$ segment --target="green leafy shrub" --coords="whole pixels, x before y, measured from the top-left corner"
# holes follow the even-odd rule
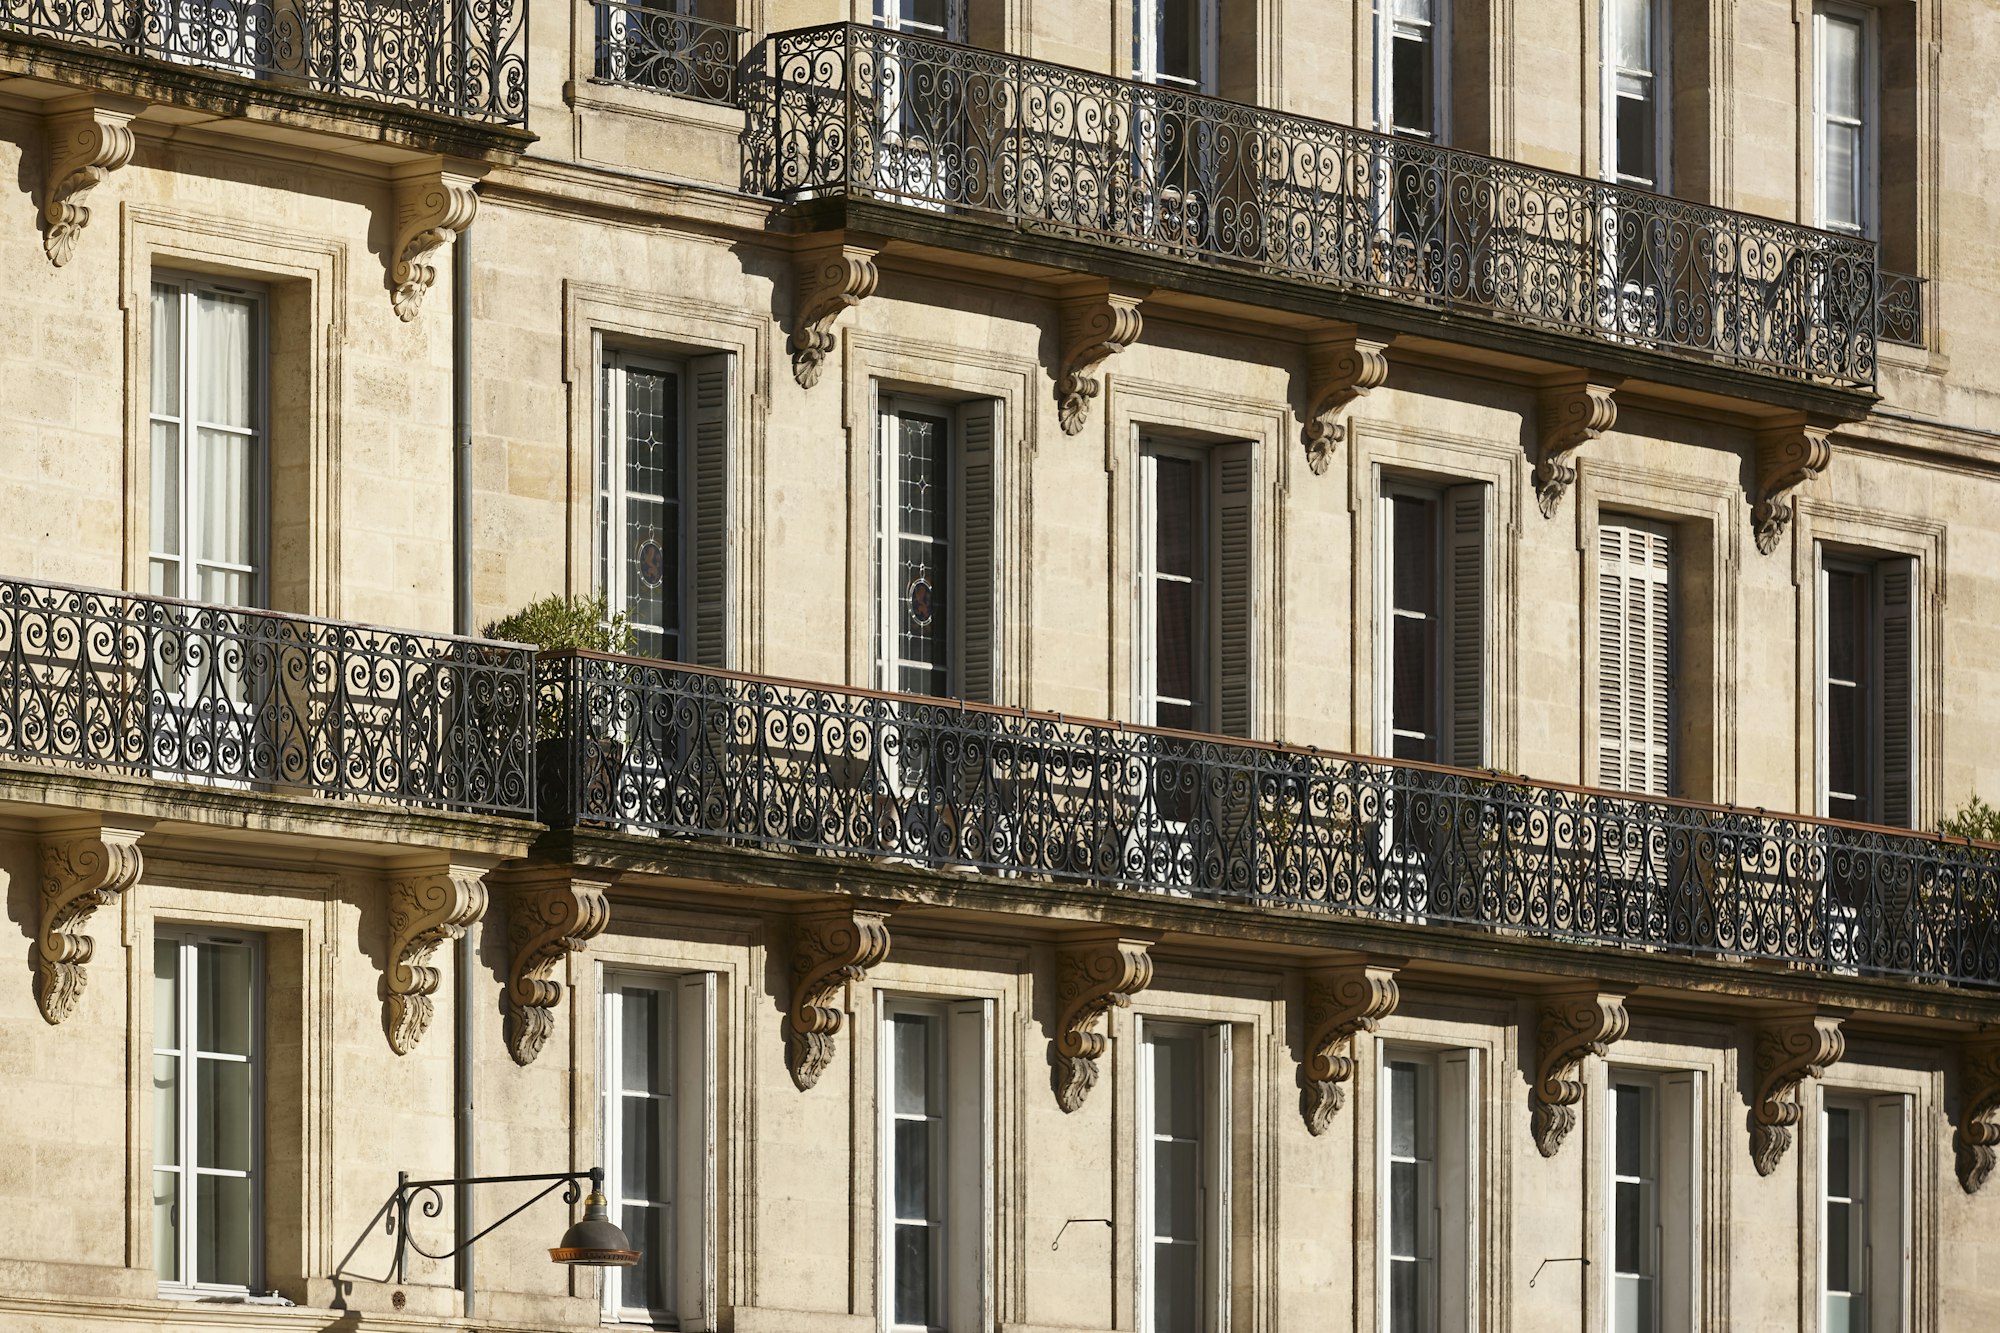
[[[631,653],[636,645],[636,635],[624,612],[610,613],[605,595],[578,597],[550,593],[509,616],[489,624],[484,631],[486,637],[530,644],[544,651],[579,649],[611,653]]]
[[[1943,835],[1992,842],[2000,842],[2000,809],[1986,803],[1975,793],[1957,810],[1939,819],[1938,832]]]

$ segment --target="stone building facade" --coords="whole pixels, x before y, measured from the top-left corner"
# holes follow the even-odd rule
[[[963,1330],[1972,1330],[2000,1323],[1991,1165],[2000,1136],[2000,852],[1925,832],[2000,776],[1987,728],[2000,720],[2000,339],[1991,6],[1922,0],[327,0],[0,4],[0,472],[0,884],[19,945],[0,1005],[0,1328]],[[441,1187],[398,1215],[397,1180],[537,1175],[601,1166],[643,1264],[614,1274],[544,1261],[569,1216],[556,1196],[440,1260],[542,1186]],[[480,633],[542,595],[603,593],[639,627],[638,657],[537,649]]]

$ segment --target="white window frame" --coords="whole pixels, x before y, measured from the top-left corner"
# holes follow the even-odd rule
[[[1878,237],[1880,216],[1880,44],[1878,15],[1872,7],[1822,1],[1813,6],[1813,59],[1812,72],[1815,223],[1821,228],[1864,237]],[[1832,223],[1828,217],[1827,125],[1830,119],[1826,109],[1825,27],[1830,20],[1856,23],[1860,28],[1861,142],[1856,177],[1858,227]]]
[[[1228,1328],[1231,1225],[1233,1218],[1232,1179],[1232,1026],[1227,1023],[1194,1023],[1134,1016],[1134,1040],[1138,1051],[1136,1097],[1138,1325],[1140,1333],[1162,1333],[1154,1318],[1157,1252],[1162,1243],[1155,1230],[1157,1116],[1155,1106],[1156,1040],[1192,1040],[1201,1043],[1202,1129],[1199,1151],[1202,1205],[1197,1209],[1202,1231],[1194,1243],[1201,1280],[1201,1318],[1195,1327],[1203,1333],[1220,1333]]]
[[[1480,1052],[1475,1048],[1440,1048],[1380,1040],[1376,1042],[1375,1188],[1376,1192],[1375,1235],[1378,1326],[1381,1333],[1394,1333],[1392,1268],[1400,1261],[1428,1262],[1431,1279],[1420,1287],[1420,1312],[1427,1304],[1435,1329],[1478,1330],[1478,1305],[1474,1297],[1480,1260],[1481,1220],[1477,1182],[1480,1159]],[[1428,1188],[1419,1188],[1420,1210],[1427,1201],[1429,1219],[1420,1219],[1431,1253],[1408,1260],[1392,1255],[1393,1164],[1391,1132],[1394,1090],[1390,1067],[1396,1063],[1416,1066],[1420,1099],[1427,1091],[1430,1099],[1428,1159],[1412,1158],[1429,1165]],[[1420,1109],[1419,1126],[1427,1122]]]
[[[1160,66],[1163,41],[1160,6],[1167,0],[1132,0],[1133,28],[1133,80],[1199,94],[1214,95],[1218,86],[1218,0],[1189,0],[1196,8],[1197,35],[1196,42],[1197,75],[1193,79],[1164,72]]]
[[[1645,1119],[1641,1180],[1649,1187],[1642,1215],[1645,1220],[1645,1277],[1652,1282],[1646,1314],[1638,1327],[1662,1333],[1691,1333],[1698,1326],[1702,1166],[1702,1075],[1697,1071],[1619,1067],[1608,1069],[1605,1082],[1604,1269],[1602,1284],[1609,1333],[1629,1333],[1619,1322],[1621,1273],[1618,1267],[1618,1191],[1621,1183],[1633,1179],[1619,1171],[1623,1131],[1618,1115],[1618,1093],[1623,1088],[1640,1092]]]
[[[1421,24],[1395,17],[1393,0],[1375,0],[1374,43],[1374,114],[1376,131],[1443,146],[1450,142],[1451,75],[1451,0],[1428,0],[1432,7],[1430,21]],[[1431,132],[1413,131],[1397,127],[1394,122],[1394,42],[1427,29],[1432,81]]]
[[[1159,726],[1158,709],[1162,702],[1189,706],[1194,718],[1190,731],[1210,732],[1214,719],[1213,691],[1217,651],[1214,594],[1217,581],[1214,567],[1215,529],[1215,479],[1209,448],[1148,437],[1142,440],[1138,466],[1136,641],[1137,714],[1142,724]],[[1200,572],[1194,579],[1160,573],[1158,553],[1158,460],[1165,457],[1192,464],[1197,488],[1195,511],[1199,517],[1199,530],[1192,535],[1195,568]],[[1190,583],[1193,587],[1193,699],[1186,700],[1160,695],[1158,678],[1160,630],[1155,593],[1156,585],[1163,582]]]
[[[898,522],[900,486],[900,422],[905,415],[922,416],[943,422],[938,485],[945,518],[941,534],[928,540],[941,552],[934,564],[944,585],[941,590],[947,633],[939,640],[943,685],[934,697],[952,699],[961,683],[957,649],[963,635],[960,589],[953,585],[958,572],[955,549],[962,532],[958,478],[962,427],[955,406],[922,397],[884,394],[879,398],[876,459],[875,570],[876,688],[902,694],[901,672],[905,665],[938,671],[938,665],[904,659],[899,653],[899,622],[904,590],[898,586],[902,532]]]
[[[199,928],[161,927],[154,932],[155,957],[163,944],[179,951],[175,991],[177,1047],[162,1049],[157,1042],[161,1015],[155,1011],[150,1049],[155,1067],[164,1058],[177,1062],[176,1163],[171,1167],[152,1162],[155,1198],[161,1173],[176,1176],[177,1237],[176,1279],[159,1278],[158,1293],[168,1299],[199,1299],[221,1295],[243,1295],[260,1291],[264,1280],[264,1137],[266,1060],[263,1051],[266,1019],[265,962],[262,941],[254,934]],[[199,1114],[197,1065],[203,1060],[219,1060],[250,1065],[249,1171],[199,1167],[194,1159]],[[250,952],[249,1056],[196,1051],[199,984],[195,981],[201,947],[211,943],[247,948]],[[203,1174],[249,1179],[249,1281],[242,1285],[201,1282],[194,1277],[203,1222],[192,1178]]]
[[[1645,0],[1651,23],[1653,69],[1639,70],[1618,65],[1617,30],[1619,0],[1604,0],[1600,30],[1601,176],[1607,182],[1664,194],[1672,193],[1672,143],[1671,0]],[[1618,164],[1620,79],[1626,75],[1650,81],[1655,179],[1649,180],[1621,175]]]
[[[604,347],[599,357],[600,407],[596,477],[594,485],[593,560],[597,586],[606,598],[608,614],[626,613],[630,618],[631,596],[622,549],[629,540],[627,507],[630,440],[626,428],[630,372],[643,371],[669,375],[675,383],[674,457],[678,496],[671,501],[658,497],[675,512],[678,549],[673,552],[679,618],[674,625],[640,626],[660,633],[668,651],[661,660],[685,662],[692,660],[692,637],[695,513],[691,415],[693,384],[684,361],[616,347]],[[624,537],[614,552],[612,540],[614,531]]]
[[[872,26],[924,38],[961,43],[966,40],[966,0],[945,0],[945,26],[922,22],[905,14],[902,0],[872,0]]]
[[[1894,1333],[1907,1327],[1910,1318],[1913,1170],[1912,1152],[1913,1100],[1909,1095],[1860,1093],[1820,1088],[1816,1198],[1819,1215],[1818,1316],[1825,1333]],[[1851,1269],[1863,1284],[1859,1291],[1836,1293],[1830,1289],[1830,1229],[1827,1218],[1832,1204],[1847,1202],[1859,1216],[1849,1224]],[[1853,1130],[1849,1196],[1829,1194],[1831,1137],[1828,1116],[1833,1109],[1849,1112]],[[1839,1322],[1834,1313],[1834,1299],[1841,1295],[1859,1297],[1848,1323]]]

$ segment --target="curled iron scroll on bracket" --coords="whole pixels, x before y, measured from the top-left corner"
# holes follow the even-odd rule
[[[1114,1228],[1114,1224],[1110,1218],[1071,1218],[1066,1220],[1051,1243],[1052,1251],[1059,1250],[1062,1237],[1070,1225],[1077,1223],[1100,1223],[1110,1228]]]

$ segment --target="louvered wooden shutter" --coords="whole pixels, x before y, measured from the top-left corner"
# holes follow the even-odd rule
[[[1629,520],[1600,526],[1598,580],[1598,784],[1610,788],[1654,795],[1669,794],[1671,779],[1671,536],[1666,527]]]
[[[1445,620],[1441,648],[1446,732],[1442,754],[1448,764],[1478,768],[1486,763],[1484,716],[1485,579],[1486,575],[1484,524],[1485,485],[1467,485],[1452,488],[1445,493],[1442,517],[1445,590]]]
[[[953,472],[955,509],[960,529],[949,538],[954,556],[953,587],[958,591],[955,691],[963,699],[986,703],[998,702],[999,594],[998,469],[1003,407],[1001,400],[978,400],[958,409],[958,465]]]
[[[733,412],[733,357],[721,354],[695,358],[689,363],[691,456],[689,468],[692,495],[691,560],[692,645],[686,656],[697,664],[714,667],[729,666],[728,620],[729,616],[729,438]]]
[[[1215,599],[1214,724],[1218,733],[1248,738],[1254,727],[1253,631],[1254,471],[1251,443],[1242,442],[1218,446],[1213,453],[1215,520],[1213,594]]]
[[[1914,790],[1914,761],[1913,616],[1915,561],[1907,558],[1890,558],[1877,565],[1881,704],[1880,741],[1881,822],[1898,827],[1912,827],[1915,815]]]

